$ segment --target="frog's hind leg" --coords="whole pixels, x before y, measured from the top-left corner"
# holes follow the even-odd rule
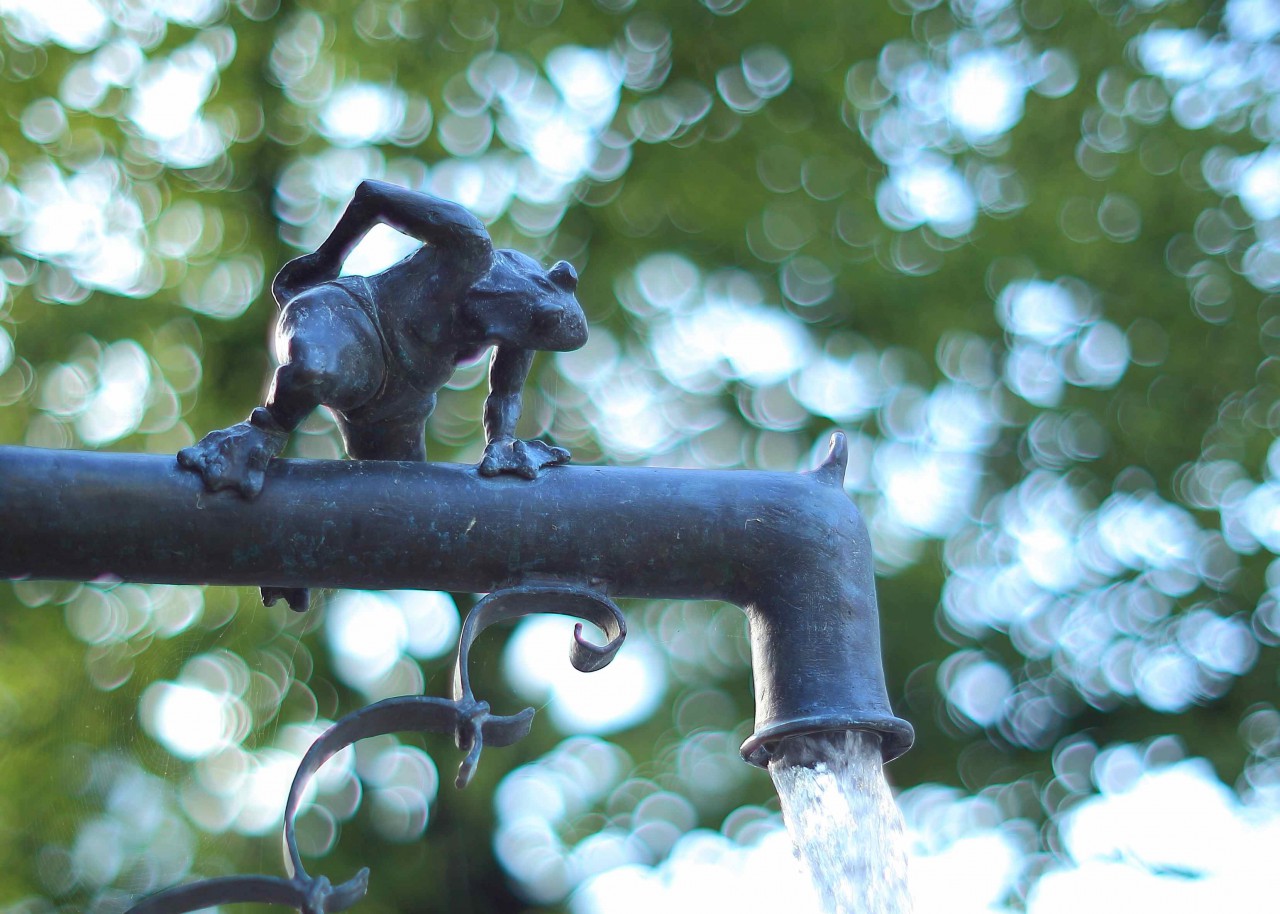
[[[291,430],[320,403],[338,410],[358,406],[375,396],[387,371],[379,333],[369,317],[346,289],[329,283],[297,297],[283,310],[277,331],[276,342],[281,365],[276,372],[265,410],[282,428]],[[296,613],[309,608],[310,596],[307,588],[264,586],[260,589],[264,604],[270,606],[283,598]]]
[[[434,406],[436,397],[432,395],[423,403],[420,396],[412,397],[413,402],[398,410],[377,409],[378,418],[373,418],[367,413],[357,416],[338,415],[338,422],[348,455],[354,459],[408,461],[421,462],[426,460],[425,436],[425,423]]]
[[[435,395],[426,398],[411,388],[398,389],[398,385],[392,380],[371,398],[360,397],[355,418],[338,409],[334,410],[347,453],[352,459],[371,460],[397,460],[421,462],[425,460],[425,421],[435,405]],[[309,593],[305,588],[262,587],[263,603],[270,605],[283,598],[293,610],[300,612],[309,608]]]
[[[426,460],[425,441],[425,421],[430,410],[415,410],[411,415],[373,421],[352,421],[340,413],[336,415],[348,454],[352,459],[375,460],[396,460],[420,462]],[[265,587],[261,588],[264,604],[269,606],[281,599],[285,599],[292,610],[304,612],[309,606],[309,592],[302,588]]]

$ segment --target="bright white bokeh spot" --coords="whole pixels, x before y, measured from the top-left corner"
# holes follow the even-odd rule
[[[1273,481],[1269,481],[1254,487],[1243,500],[1239,513],[1244,526],[1250,535],[1258,542],[1274,553],[1280,553],[1280,485]]]
[[[27,221],[18,239],[20,247],[38,257],[59,258],[77,251],[85,243],[102,234],[104,219],[100,208],[111,193],[105,184],[87,175],[79,175],[67,181],[52,165],[29,170],[22,184],[23,196],[27,203]]]
[[[1138,495],[1118,494],[1108,499],[1098,510],[1097,529],[1102,544],[1107,551],[1126,566],[1135,569],[1151,568],[1158,569],[1190,566],[1199,532],[1194,518],[1182,507],[1165,501],[1152,493]]]
[[[14,347],[12,339],[7,331],[0,325],[0,375],[3,375],[13,363],[14,355]]]
[[[171,682],[157,682],[148,687],[142,696],[141,705],[143,725],[151,735],[173,754],[181,758],[192,760],[209,755],[228,745],[228,723],[224,698],[200,687]]]
[[[365,591],[342,591],[328,606],[326,632],[337,673],[348,683],[359,688],[369,687],[386,675],[400,658],[408,641],[408,628],[404,616],[393,601],[383,594]]]
[[[85,443],[95,446],[107,444],[134,432],[141,422],[145,412],[151,380],[149,359],[139,344],[130,339],[110,344],[103,352],[98,387],[90,397],[76,423],[77,432]]]
[[[147,138],[163,142],[177,139],[193,127],[213,85],[217,72],[217,63],[213,53],[195,45],[175,54],[172,59],[150,66],[132,92],[130,117]]]
[[[897,521],[926,535],[941,536],[951,531],[962,518],[973,496],[977,481],[977,462],[970,455],[912,446],[901,442],[889,441],[877,447],[873,462],[873,473],[885,500],[885,506]]]
[[[1136,652],[1132,668],[1134,691],[1144,704],[1155,710],[1167,713],[1177,713],[1185,710],[1195,703],[1198,696],[1199,679],[1196,661],[1175,646],[1168,645]]]
[[[588,167],[595,152],[595,145],[592,134],[580,124],[576,117],[557,115],[531,128],[527,135],[528,152],[535,162],[553,176],[570,180],[581,174]]]
[[[878,360],[872,351],[845,359],[836,359],[824,354],[811,359],[793,379],[793,392],[799,402],[812,412],[824,415],[838,422],[852,421],[864,416],[876,408],[883,399],[885,386],[879,374]]]
[[[1118,326],[1106,321],[1100,321],[1089,327],[1080,337],[1076,351],[1076,365],[1077,375],[1072,381],[1085,386],[1104,388],[1114,386],[1124,374],[1129,361],[1130,349],[1126,335]]]
[[[548,704],[547,710],[557,727],[567,733],[612,733],[649,718],[666,691],[666,673],[660,653],[643,637],[632,632],[609,666],[587,675],[574,669],[567,658],[575,622],[566,618],[538,615],[523,619],[509,640],[503,658],[503,670],[512,685],[526,700]],[[585,625],[584,635],[597,641],[602,635]]]
[[[1084,319],[1081,308],[1069,291],[1060,284],[1036,280],[1011,282],[1001,293],[997,302],[997,316],[1001,323],[1010,333],[1032,339],[1042,344],[1050,345],[1063,342],[1077,331]]]
[[[242,314],[257,297],[261,290],[265,276],[262,262],[256,253],[244,253],[214,264],[201,278],[191,273],[180,287],[180,296],[184,305],[202,314],[224,320],[230,320]]]
[[[971,142],[989,140],[1006,132],[1020,120],[1023,114],[1026,83],[1024,76],[1007,53],[996,49],[966,54],[954,66],[947,79],[946,102],[948,118]]]
[[[1008,671],[999,664],[972,653],[963,655],[965,662],[958,664],[956,669],[946,676],[944,684],[948,701],[959,711],[980,726],[991,726],[1000,720],[1004,703],[1013,691],[1014,683]]]
[[[656,911],[691,911],[774,910],[817,912],[821,904],[809,879],[802,874],[791,852],[789,838],[779,825],[750,844],[742,846],[715,832],[698,829],[680,838],[665,861],[657,867],[631,865],[610,869],[590,880],[574,895],[569,909],[575,914],[649,914]]]
[[[74,51],[84,52],[92,49],[102,42],[110,29],[111,22],[101,4],[92,0],[0,0],[0,15],[19,38],[34,45],[52,41]]]
[[[1013,547],[1023,570],[1036,585],[1051,592],[1065,591],[1079,583],[1082,572],[1078,558],[1079,526],[1083,511],[1075,492],[1047,476],[1038,473],[1026,481],[1009,497],[1007,515],[1001,519],[1013,539]]]
[[[616,454],[627,454],[641,457],[658,453],[669,447],[673,432],[671,422],[665,418],[661,409],[662,401],[651,378],[634,369],[626,369],[596,386],[592,392],[592,407],[593,423],[603,442]]]
[[[1213,57],[1205,52],[1206,36],[1198,31],[1158,28],[1147,31],[1137,39],[1138,53],[1143,66],[1149,71],[1165,78],[1182,82],[1190,82],[1204,78],[1213,64]]]
[[[1242,205],[1250,215],[1259,220],[1269,220],[1280,217],[1280,146],[1272,145],[1252,159],[1239,176],[1237,190]]]
[[[669,252],[663,252],[648,256],[637,265],[634,272],[636,286],[646,305],[654,311],[661,312],[682,311],[695,302],[702,286],[702,277],[698,267],[681,254]]]
[[[128,116],[145,138],[152,141],[149,151],[163,162],[181,168],[199,167],[212,161],[225,150],[228,139],[200,114],[215,85],[219,70],[229,60],[221,60],[212,48],[197,41],[175,50],[167,59],[148,64],[131,91]]]
[[[1280,34],[1280,0],[1228,0],[1223,19],[1229,33],[1239,40],[1261,44],[1270,41]]]
[[[326,633],[336,672],[349,685],[367,691],[380,689],[394,670],[413,671],[417,667],[407,658],[426,659],[439,657],[453,648],[460,628],[459,614],[452,598],[446,593],[420,591],[343,591],[330,602],[327,613]]]
[[[1036,406],[1050,407],[1059,405],[1065,386],[1065,379],[1059,353],[1044,346],[1031,342],[1018,341],[1011,347],[1006,360],[1004,372],[1006,383],[1013,392]]]
[[[1197,609],[1183,615],[1179,620],[1178,633],[1179,644],[1202,666],[1213,673],[1239,676],[1250,670],[1258,655],[1258,643],[1251,633],[1248,623],[1240,616],[1220,616],[1209,609]]]
[[[454,648],[460,629],[459,613],[453,598],[448,593],[436,591],[393,591],[386,593],[397,605],[405,620],[406,630],[405,650],[408,654],[419,659],[429,659],[443,656]]]
[[[741,303],[733,300],[714,299],[675,315],[654,327],[652,345],[657,362],[666,375],[678,384],[708,374],[734,377],[753,385],[764,386],[784,380],[802,368],[809,360],[813,347],[811,337],[801,322],[780,309]]]
[[[965,822],[965,800],[933,813],[951,814],[954,823],[912,821],[910,835],[914,844],[909,853],[909,875],[915,914],[957,914],[961,912],[995,912],[1008,910],[1003,904],[1018,877],[1023,864],[1023,855],[1012,834],[1007,830],[992,826],[977,816]],[[934,785],[925,785],[918,790],[929,791]]]
[[[958,237],[968,232],[976,220],[977,204],[972,190],[951,161],[941,156],[929,152],[891,168],[890,177],[879,185],[876,196],[877,209],[887,225],[899,231],[926,224],[945,237]]]
[[[506,156],[490,154],[473,161],[451,159],[441,163],[431,170],[429,191],[465,206],[479,217],[486,220],[495,219],[507,209],[518,186],[517,170]]]
[[[384,270],[407,257],[421,247],[421,242],[386,225],[380,223],[369,230],[345,260],[342,270],[343,275],[353,274],[368,276]]]
[[[223,12],[226,6],[226,0],[165,0],[164,4],[157,4],[166,18],[175,23],[192,27],[206,24]]]
[[[932,437],[940,449],[967,452],[978,452],[993,442],[996,434],[996,417],[989,397],[972,388],[958,384],[946,383],[938,386],[929,396],[926,408],[926,421]]]
[[[337,88],[328,99],[320,114],[319,124],[321,131],[330,141],[342,146],[355,146],[381,142],[394,133],[403,121],[407,100],[404,92],[396,87],[356,81]]]
[[[546,56],[545,67],[552,83],[570,108],[585,115],[592,121],[611,117],[618,103],[622,80],[622,75],[616,59],[606,52],[574,46],[563,46],[553,50]]]
[[[504,54],[494,54],[483,64],[477,63],[472,72],[478,87],[493,95],[492,113],[498,113],[496,128],[507,146],[525,153],[528,158],[519,163],[519,185],[507,188],[507,200],[518,189],[523,201],[549,207],[552,212],[564,204],[571,186],[594,164],[601,149],[599,137],[610,125],[619,105],[622,74],[618,62],[611,52],[570,45],[553,49],[545,58],[546,79],[524,61]],[[507,156],[492,156],[493,161],[511,165]],[[441,122],[461,123],[455,111],[452,118],[446,116]],[[488,121],[491,114],[478,111],[478,116]],[[462,196],[449,197],[470,206]]]
[[[1028,914],[1065,914],[1082,910],[1157,910],[1174,914],[1191,914],[1213,909],[1260,911],[1269,909],[1280,886],[1273,857],[1280,834],[1280,810],[1273,808],[1245,808],[1203,759],[1192,759],[1164,768],[1139,772],[1131,785],[1117,792],[1105,792],[1074,806],[1060,826],[1069,863],[1044,875],[1033,887],[1028,900]]]
[[[236,812],[233,827],[242,834],[261,835],[280,827],[288,794],[297,768],[298,758],[295,754],[274,749],[268,749],[247,756],[248,770],[240,786]]]
[[[808,335],[794,318],[776,310],[760,308],[756,309],[741,309],[736,320],[720,327],[720,337],[723,354],[735,375],[748,383],[763,386],[783,380],[795,372],[804,364],[811,346]]]
[[[1018,556],[1032,581],[1049,589],[1061,589],[1075,582],[1076,576],[1072,571],[1074,564],[1070,559],[1074,548],[1074,538],[1070,532],[1053,523],[1041,523],[1021,531],[1018,536]]]

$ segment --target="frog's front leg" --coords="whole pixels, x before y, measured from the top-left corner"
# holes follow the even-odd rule
[[[490,392],[485,404],[483,421],[487,444],[478,470],[481,475],[494,476],[504,473],[513,473],[528,479],[536,478],[544,467],[567,463],[571,456],[567,450],[536,440],[525,441],[516,438],[514,432],[521,413],[523,385],[531,368],[534,350],[500,345],[495,351],[490,368]]]

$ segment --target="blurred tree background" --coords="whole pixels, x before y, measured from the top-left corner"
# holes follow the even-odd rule
[[[578,462],[795,469],[812,466],[834,427],[851,433],[849,488],[873,531],[891,699],[918,728],[918,747],[890,768],[911,832],[920,911],[1063,910],[1099,899],[1242,899],[1238,910],[1260,910],[1277,877],[1258,855],[1280,845],[1280,446],[1280,4],[1273,0],[880,0],[869,2],[458,0],[0,0],[0,442],[169,453],[248,414],[269,378],[270,275],[326,235],[360,178],[380,177],[460,201],[485,219],[499,245],[576,264],[593,336],[583,352],[538,357],[521,430],[571,447]],[[327,721],[375,699],[422,689],[444,695],[463,594],[330,594],[305,617],[260,605],[255,591],[22,581],[0,591],[0,911],[118,910],[127,899],[197,876],[279,871],[279,813],[296,758]],[[300,827],[314,869],[338,881],[373,866],[367,911],[632,911],[664,877],[673,906],[694,863],[727,867],[777,832],[770,779],[736,757],[753,713],[743,618],[732,607],[635,603],[626,607],[635,631],[616,666],[590,681],[567,669],[565,629],[532,621],[480,643],[476,691],[506,713],[529,701],[543,708],[526,742],[489,753],[467,792],[448,786],[457,753],[449,744],[382,738],[333,763]],[[478,460],[484,365],[459,371],[427,429],[432,460]],[[333,421],[317,414],[292,441],[291,456],[339,456]],[[408,250],[392,231],[373,232],[348,268],[377,270]],[[747,868],[699,903],[701,909],[763,899]]]

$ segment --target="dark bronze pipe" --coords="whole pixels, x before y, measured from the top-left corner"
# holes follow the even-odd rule
[[[829,458],[812,473],[566,466],[549,468],[536,480],[481,476],[471,466],[373,461],[274,460],[261,496],[250,502],[231,492],[208,493],[197,475],[180,469],[173,457],[0,447],[0,576],[84,580],[106,578],[155,583],[437,590],[480,593],[538,581],[570,581],[616,597],[723,600],[742,606],[749,618],[756,694],[756,731],[741,747],[745,760],[765,767],[777,742],[785,737],[831,730],[861,729],[880,733],[886,761],[906,752],[914,738],[911,726],[891,712],[884,683],[869,539],[861,517],[842,489],[845,459],[844,437],[836,435]]]

